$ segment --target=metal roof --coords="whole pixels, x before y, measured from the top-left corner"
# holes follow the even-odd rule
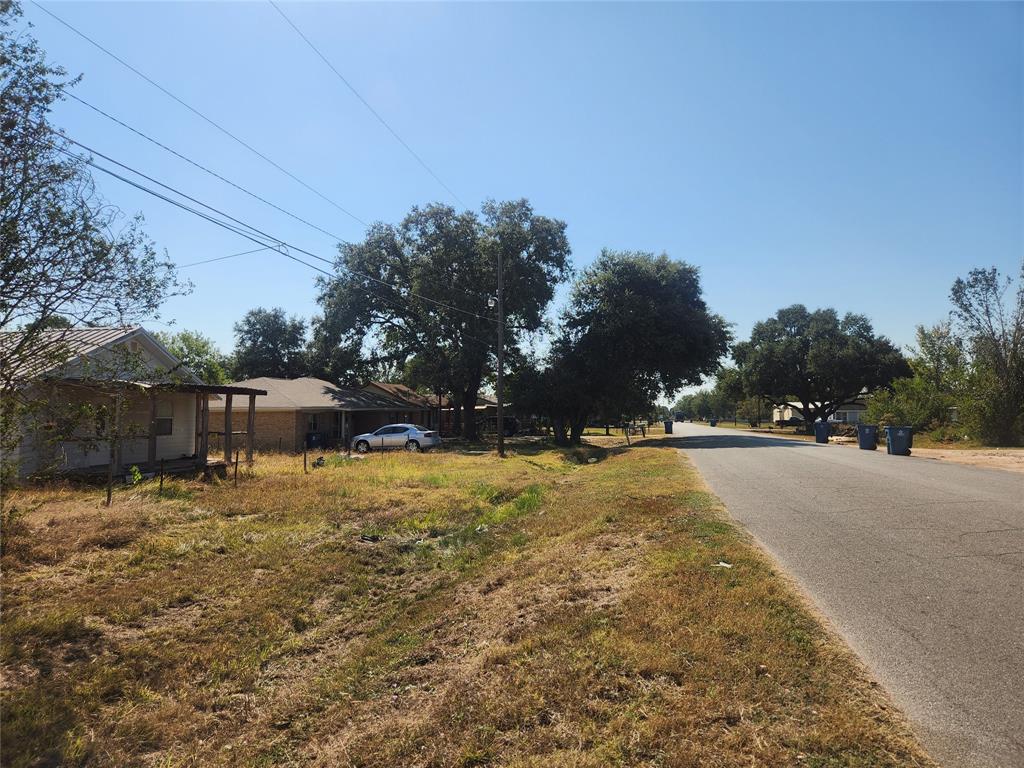
[[[13,372],[15,378],[26,380],[51,374],[67,374],[65,366],[93,354],[102,349],[107,349],[135,338],[144,343],[152,354],[165,357],[171,365],[163,373],[179,372],[193,383],[200,383],[200,379],[182,365],[180,360],[171,353],[153,336],[141,326],[123,326],[119,327],[89,327],[45,330],[32,337],[32,354],[23,360],[18,369]],[[6,366],[8,358],[25,336],[25,331],[14,331],[0,332],[0,358]]]

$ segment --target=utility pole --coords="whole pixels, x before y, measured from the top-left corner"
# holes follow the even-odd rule
[[[504,373],[503,369],[504,357],[504,321],[503,298],[503,260],[500,242],[497,249],[497,313],[498,317],[497,340],[497,373],[496,394],[497,436],[499,457],[505,458],[504,440],[503,395]]]

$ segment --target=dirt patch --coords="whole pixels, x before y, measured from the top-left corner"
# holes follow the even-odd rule
[[[1024,473],[1024,449],[1010,448],[965,449],[948,449],[914,448],[911,454],[915,457],[954,462],[967,465],[1012,471]]]

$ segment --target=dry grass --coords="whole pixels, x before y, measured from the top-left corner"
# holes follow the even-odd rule
[[[25,513],[5,522],[2,642],[4,765],[49,765],[594,766],[614,765],[715,766],[901,766],[930,764],[879,692],[868,683],[851,656],[818,626],[761,554],[735,529],[676,450],[665,447],[561,452],[534,446],[501,463],[493,455],[375,455],[363,461],[337,461],[304,477],[300,459],[265,455],[240,486],[174,481],[162,499],[151,482],[119,493],[108,511],[96,490],[59,488],[21,492],[7,501]]]

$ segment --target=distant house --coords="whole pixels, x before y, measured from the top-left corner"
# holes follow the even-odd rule
[[[834,423],[847,423],[854,424],[859,423],[866,408],[864,402],[857,401],[843,404],[828,420]],[[803,419],[800,409],[803,404],[796,402],[789,402],[782,406],[777,406],[773,409],[772,421],[776,423],[787,421],[792,418]]]
[[[400,383],[373,381],[362,388],[367,391],[405,402],[417,410],[426,410],[427,414],[422,421],[423,425],[435,430],[445,431],[442,416],[445,408],[450,408],[450,399],[445,395],[426,395]]]
[[[25,383],[19,394],[32,417],[26,415],[21,437],[13,456],[22,477],[45,471],[122,475],[133,465],[143,472],[155,472],[162,462],[168,472],[202,470],[223,462],[209,459],[209,440],[203,413],[212,397],[243,395],[253,401],[262,390],[205,384],[148,332],[139,326],[62,329],[44,332],[33,341],[41,351],[22,377]],[[0,356],[24,338],[21,331],[0,334]]]
[[[425,423],[431,412],[426,406],[365,389],[341,387],[324,380],[307,377],[292,379],[260,377],[234,383],[235,386],[250,387],[266,390],[267,394],[256,406],[255,419],[258,449],[300,451],[305,447],[346,446],[356,434],[372,431],[388,423]],[[226,403],[211,404],[211,430],[224,433]],[[232,423],[238,423],[243,413],[237,410],[232,417]]]

